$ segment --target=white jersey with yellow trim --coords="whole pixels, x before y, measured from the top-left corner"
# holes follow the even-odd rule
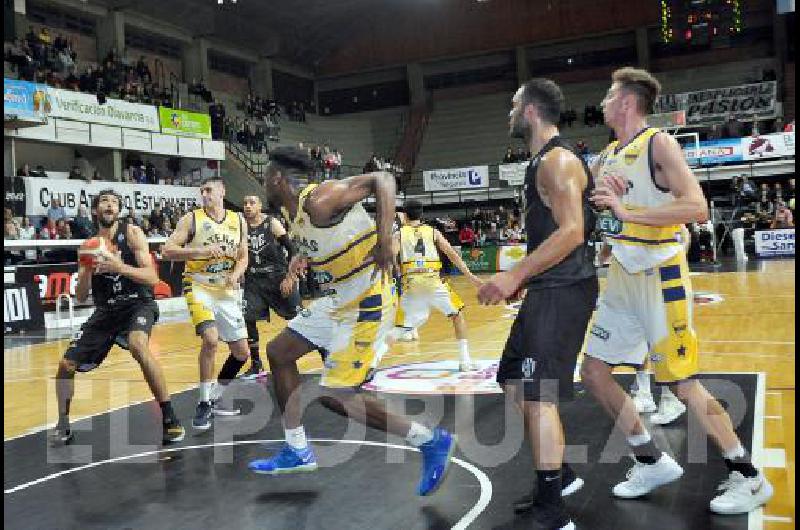
[[[290,221],[289,232],[297,244],[299,252],[308,257],[310,267],[314,272],[324,295],[332,299],[334,308],[344,308],[353,304],[379,280],[379,275],[374,282],[371,278],[375,265],[367,258],[377,242],[377,233],[376,224],[360,203],[353,205],[333,226],[321,227],[315,226],[304,209],[305,200],[317,185],[311,183],[300,194],[296,217]],[[291,217],[284,211],[285,218]]]
[[[201,248],[212,245],[217,245],[222,249],[224,256],[217,258],[209,258],[186,260],[183,277],[211,287],[219,287],[223,285],[229,273],[233,270],[242,240],[244,221],[239,213],[229,210],[224,210],[222,221],[217,221],[209,216],[205,210],[201,208],[193,211],[193,233],[190,241],[186,244],[186,248]]]
[[[628,182],[628,188],[621,200],[627,210],[633,210],[657,207],[671,202],[675,200],[669,191],[656,185],[652,148],[653,137],[661,130],[654,128],[645,128],[624,146],[620,146],[618,140],[612,143],[600,154],[598,178],[600,182],[605,175],[617,175]],[[610,235],[613,257],[631,274],[652,268],[681,252],[681,225],[652,226],[629,222],[624,222],[619,233]]]

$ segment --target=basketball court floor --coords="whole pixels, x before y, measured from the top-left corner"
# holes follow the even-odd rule
[[[164,365],[177,413],[188,428],[186,440],[169,448],[160,447],[160,415],[136,364],[125,351],[114,349],[100,370],[78,376],[72,414],[77,441],[66,448],[48,448],[44,429],[56,421],[53,375],[68,340],[43,341],[6,339],[4,355],[4,528],[136,529],[145,528],[192,529],[208,527],[290,529],[428,529],[451,528],[510,529],[531,527],[530,519],[512,514],[512,501],[529,491],[534,479],[529,450],[521,438],[520,418],[508,407],[492,381],[494,370],[516,310],[513,306],[480,307],[473,289],[459,276],[452,283],[465,300],[471,349],[482,370],[462,375],[456,370],[457,348],[449,323],[437,314],[420,331],[421,341],[395,345],[370,387],[392,407],[456,430],[461,442],[447,481],[434,496],[419,499],[414,492],[419,470],[419,455],[398,439],[367,429],[361,431],[312,402],[307,408],[304,422],[322,463],[317,473],[276,477],[258,476],[247,471],[247,462],[277,448],[282,432],[267,381],[236,383],[229,393],[245,414],[238,418],[217,419],[213,430],[199,435],[188,427],[194,410],[199,342],[187,321],[164,322],[155,328],[151,346]],[[795,525],[795,386],[795,261],[752,262],[744,271],[694,273],[696,323],[701,342],[701,369],[710,390],[729,406],[741,402],[745,411],[734,418],[740,437],[774,485],[776,494],[766,508],[748,516],[721,517],[711,514],[706,507],[725,471],[722,461],[704,440],[692,436],[692,420],[685,418],[653,432],[687,468],[683,478],[643,499],[623,501],[611,497],[610,486],[623,479],[630,462],[610,423],[591,397],[584,394],[563,408],[569,458],[587,485],[566,501],[579,529],[789,529]],[[309,393],[314,391],[320,357],[311,354],[300,363]],[[262,341],[273,335],[283,323],[261,324]],[[708,449],[708,466],[696,462],[697,450]],[[618,376],[627,386],[633,377],[623,371]]]

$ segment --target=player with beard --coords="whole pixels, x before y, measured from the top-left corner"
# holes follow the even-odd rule
[[[269,322],[270,309],[286,321],[295,317],[303,305],[297,284],[297,278],[288,273],[288,263],[295,254],[295,248],[281,222],[276,218],[262,213],[262,202],[258,196],[244,196],[243,211],[248,230],[248,248],[249,252],[248,265],[244,277],[244,316],[248,334],[248,342],[250,350],[251,366],[242,377],[248,379],[257,377],[263,374],[263,367],[259,352],[259,334],[256,321],[265,319]]]
[[[589,200],[592,182],[588,168],[559,135],[558,125],[563,104],[563,94],[555,82],[545,79],[533,79],[519,88],[512,100],[510,126],[511,136],[524,139],[533,156],[526,170],[525,189],[527,209],[524,214],[529,254],[511,270],[496,274],[479,289],[478,300],[485,304],[496,304],[517,296],[521,290],[526,289],[525,297],[510,332],[498,369],[497,381],[521,409],[532,450],[537,477],[537,493],[516,503],[516,511],[534,509],[533,516],[541,529],[574,529],[562,498],[578,490],[583,483],[563,461],[564,435],[557,403],[574,398],[573,375],[588,323],[596,303],[598,288],[593,251],[587,244],[595,222]]]
[[[146,381],[161,408],[163,423],[163,444],[181,441],[186,432],[174,414],[162,367],[149,350],[149,340],[152,328],[160,315],[153,293],[153,288],[159,281],[144,233],[139,227],[119,220],[121,197],[111,189],[101,190],[93,200],[92,208],[95,212],[99,228],[97,236],[104,239],[109,248],[99,251],[100,256],[94,268],[81,264],[79,268],[76,295],[78,302],[85,302],[91,289],[96,309],[77,334],[59,364],[56,379],[56,391],[59,419],[51,440],[57,444],[69,444],[74,438],[69,421],[69,410],[74,391],[74,372],[88,372],[101,364],[115,343],[123,343],[140,366]]]

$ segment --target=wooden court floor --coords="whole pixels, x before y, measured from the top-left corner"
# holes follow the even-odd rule
[[[695,321],[700,339],[701,369],[705,372],[764,372],[766,376],[764,442],[769,466],[766,473],[775,486],[776,494],[765,510],[764,529],[786,529],[795,527],[795,263],[791,261],[761,262],[757,271],[694,274],[694,290],[707,302],[695,305]],[[28,346],[15,346],[7,339],[4,350],[4,439],[40,430],[57,419],[53,378],[68,341],[64,339]],[[87,374],[79,374],[76,383],[76,397],[72,406],[72,419],[76,419],[152,399],[137,365],[126,352],[115,347],[101,368]],[[186,390],[197,386],[197,354],[200,344],[188,321],[159,324],[154,330],[150,347],[163,364],[171,393]],[[466,313],[472,354],[475,359],[498,359],[513,318],[513,310],[505,306],[485,307],[477,305],[474,289],[460,276],[451,282],[467,304]],[[383,366],[413,362],[455,359],[458,351],[451,327],[443,317],[436,315],[420,330],[420,342],[396,344],[382,362]],[[282,327],[283,322],[277,319],[271,323],[260,323],[262,345]],[[312,372],[321,368],[319,357],[313,353],[301,361],[301,371]],[[219,368],[228,353],[222,345],[216,362]]]

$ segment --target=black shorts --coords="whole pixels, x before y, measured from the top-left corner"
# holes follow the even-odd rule
[[[522,384],[524,388],[524,400],[531,401],[557,402],[573,400],[574,394],[573,377],[578,355],[584,340],[588,324],[596,305],[598,290],[597,278],[593,277],[568,286],[538,289],[529,289],[513,324],[499,364],[497,379],[498,384]]]
[[[98,307],[76,334],[63,358],[73,361],[77,364],[77,370],[81,372],[87,372],[97,367],[103,362],[111,348],[115,343],[127,350],[128,334],[133,331],[143,331],[149,336],[153,326],[157,322],[159,315],[159,310],[155,301],[146,301],[121,306],[107,307]]]
[[[270,308],[286,321],[290,320],[298,314],[298,308],[302,309],[302,300],[297,285],[289,297],[284,297],[279,288],[279,281],[269,281],[264,279],[252,280],[248,279],[245,283],[243,300],[245,321],[270,320]]]

